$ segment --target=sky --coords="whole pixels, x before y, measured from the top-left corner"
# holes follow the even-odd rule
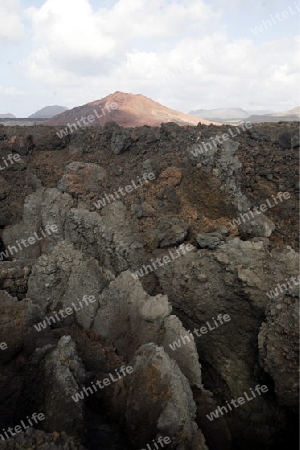
[[[19,117],[26,117],[47,105],[59,105],[71,108],[102,98],[116,91],[142,94],[171,108],[184,112],[201,109],[240,107],[246,110],[262,110],[285,111],[300,105],[300,0],[69,0],[0,0],[0,44],[1,60],[0,83],[0,114],[11,113]]]

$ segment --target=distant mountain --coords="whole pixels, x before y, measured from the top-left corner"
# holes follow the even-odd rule
[[[190,114],[207,119],[213,120],[217,122],[230,122],[234,123],[239,120],[246,120],[254,123],[267,122],[290,121],[298,121],[300,118],[300,107],[297,107],[290,110],[282,112],[276,112],[269,110],[249,110],[247,111],[240,108],[228,108],[207,110],[203,109],[198,110],[189,112]]]
[[[12,114],[8,113],[6,114],[0,114],[0,119],[11,118],[15,118],[17,117]]]
[[[280,112],[272,115],[280,117],[285,116],[297,115],[300,116],[300,106],[298,107],[296,107],[290,110],[289,110],[282,112]]]
[[[248,112],[249,116],[252,115],[263,115],[272,114],[270,115],[276,114],[276,111],[270,110],[247,110],[247,114]]]
[[[277,113],[273,114],[261,115],[253,115],[248,118],[249,123],[250,122],[256,123],[269,122],[291,121],[300,121],[300,107],[297,107],[290,110]]]
[[[194,111],[191,111],[189,114],[206,119],[217,120],[241,119],[247,118],[250,114],[244,110],[240,108],[224,108],[220,109],[214,109],[210,110],[202,109]]]
[[[49,106],[45,107],[33,114],[28,117],[28,118],[37,119],[44,118],[46,119],[51,118],[56,115],[64,112],[69,109],[68,108],[61,106],[53,105],[55,106]]]
[[[72,124],[72,130],[85,126],[102,125],[108,122],[115,122],[124,127],[133,127],[145,125],[154,126],[159,126],[163,123],[168,122],[174,122],[180,125],[197,125],[200,121],[204,124],[210,124],[212,121],[202,120],[194,116],[185,114],[168,108],[140,94],[135,95],[118,91],[102,99],[71,109],[48,120],[43,124],[48,125],[54,125],[56,126]]]

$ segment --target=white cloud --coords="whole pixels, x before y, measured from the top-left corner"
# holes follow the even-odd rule
[[[22,23],[21,18],[21,9],[19,0],[0,0],[0,41],[17,41],[23,38],[25,33],[25,29]]]
[[[215,11],[201,0],[126,0],[119,0],[110,7],[93,10],[87,0],[46,0],[41,8],[31,8],[26,12],[32,23],[34,48],[31,54],[24,55],[23,75],[59,94],[61,103],[72,107],[104,96],[117,90],[144,94],[171,107],[187,111],[191,109],[240,106],[256,109],[269,107],[287,109],[288,101],[297,91],[299,76],[295,56],[299,48],[299,37],[283,39],[262,44],[254,43],[251,36],[247,39],[229,40],[219,11]]]
[[[273,8],[273,9],[286,7],[286,0],[273,0],[269,3],[267,3],[267,0],[263,1],[253,1],[248,3],[243,0],[214,0],[216,6],[231,11],[236,11],[242,9],[248,8],[254,11],[258,12],[262,12],[268,8]]]
[[[30,8],[28,14],[32,21],[35,42],[52,48],[56,45],[56,49],[50,52],[48,61],[43,60],[43,65],[82,76],[98,75],[100,73],[108,73],[122,62],[125,58],[125,54],[141,42],[147,41],[146,47],[160,47],[163,40],[169,48],[169,39],[178,39],[183,35],[199,34],[199,30],[205,33],[213,20],[218,20],[218,14],[213,13],[210,7],[206,5],[200,0],[190,0],[184,4],[176,3],[169,3],[164,0],[120,0],[110,9],[101,8],[94,13],[87,0],[47,0],[40,9]],[[35,55],[26,55],[25,59],[30,57]],[[33,76],[36,72],[33,66]],[[33,54],[38,50],[37,45]],[[41,66],[41,60],[37,63]]]
[[[14,96],[25,95],[25,92],[19,90],[12,86],[8,86],[0,85],[0,95],[10,96]]]

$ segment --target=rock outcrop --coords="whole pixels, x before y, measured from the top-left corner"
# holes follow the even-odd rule
[[[29,130],[6,127],[0,142],[0,155],[20,154],[22,160],[1,170],[0,261],[0,429],[4,431],[16,426],[33,413],[43,413],[46,420],[4,441],[0,436],[0,448],[84,449],[117,448],[122,450],[148,448],[160,437],[170,437],[168,448],[182,450],[276,449],[283,446],[296,450],[298,341],[297,322],[299,275],[297,207],[298,186],[295,168],[299,143],[295,137],[296,124],[258,125],[230,139],[219,142],[215,138],[228,131],[226,126],[179,127],[175,122],[156,127],[123,128],[115,124],[85,129],[59,139],[57,129],[36,126]],[[265,384],[267,391],[225,413],[224,407],[257,387]],[[268,199],[275,205],[254,217],[248,213]],[[289,192],[289,198],[279,201],[274,203],[275,195]],[[116,377],[127,367],[132,367],[129,374]],[[155,177],[146,183],[144,175],[151,172]],[[201,143],[206,143],[206,152],[197,151]],[[189,243],[190,252],[181,251]]]

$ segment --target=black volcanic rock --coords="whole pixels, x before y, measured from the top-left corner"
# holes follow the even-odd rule
[[[0,217],[0,300],[1,310],[0,343],[7,342],[7,351],[0,349],[0,430],[15,426],[34,412],[47,416],[39,428],[0,443],[0,449],[42,448],[52,450],[86,448],[90,450],[139,450],[162,435],[172,438],[167,450],[211,450],[296,449],[298,367],[297,286],[293,281],[299,275],[298,240],[298,122],[259,124],[195,157],[191,152],[204,140],[212,140],[227,132],[229,126],[178,126],[171,123],[158,127],[123,128],[115,124],[80,129],[60,140],[57,128],[41,125],[28,128],[6,126],[0,144],[0,158],[16,152],[21,154],[21,162],[1,168]],[[258,385],[266,385],[269,391],[214,420],[208,420],[207,414],[247,393]],[[247,219],[247,211],[266,203],[267,198],[272,204],[257,221]],[[59,230],[29,246],[29,238],[54,223]],[[284,190],[290,194],[289,199],[275,204],[273,198]],[[97,381],[110,380],[112,375],[115,381],[96,391]],[[285,133],[290,147],[282,149],[278,138]],[[144,183],[143,174],[155,171],[155,179]],[[118,379],[122,366],[134,369],[124,377]],[[230,318],[216,327],[219,315]],[[188,242],[192,250],[181,252]]]

